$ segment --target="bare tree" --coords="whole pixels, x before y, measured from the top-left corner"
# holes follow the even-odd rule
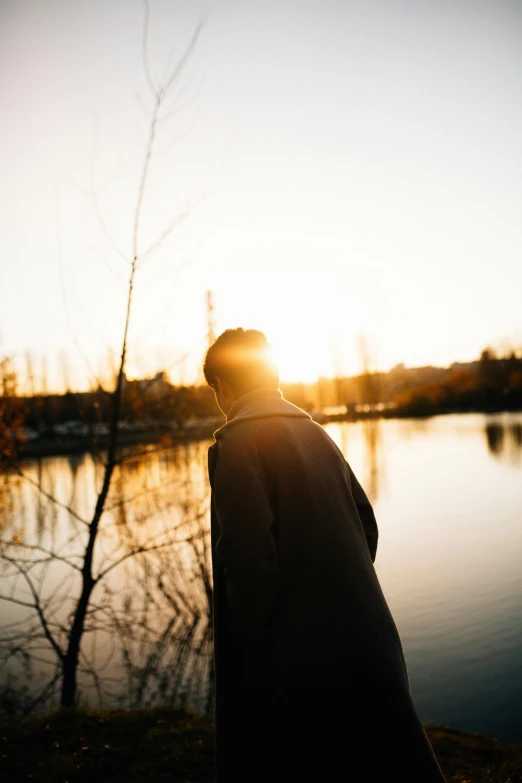
[[[153,161],[162,121],[169,111],[169,101],[197,44],[202,28],[199,22],[181,56],[161,84],[153,80],[148,61],[148,7],[146,3],[143,36],[143,65],[152,105],[131,230],[131,256],[128,260],[127,292],[121,343],[114,387],[108,394],[110,407],[109,433],[106,451],[94,461],[99,486],[90,517],[83,518],[75,509],[73,503],[64,502],[21,467],[17,467],[18,475],[33,487],[51,508],[66,514],[71,523],[72,533],[59,543],[46,545],[25,541],[18,535],[1,539],[2,580],[10,586],[0,596],[4,602],[15,604],[25,612],[22,631],[16,622],[5,629],[4,644],[10,656],[17,655],[49,663],[48,652],[52,652],[53,672],[37,699],[44,699],[59,686],[61,706],[70,707],[76,703],[79,667],[89,668],[83,642],[86,633],[106,628],[107,617],[123,638],[125,634],[125,607],[117,608],[108,576],[133,560],[141,575],[139,582],[143,586],[153,573],[171,606],[179,605],[179,591],[159,579],[158,568],[163,562],[159,556],[184,542],[196,548],[206,590],[208,581],[207,554],[201,541],[206,535],[202,529],[183,534],[167,525],[154,534],[137,535],[120,519],[118,538],[110,552],[98,552],[102,527],[106,536],[109,522],[104,526],[101,522],[123,514],[129,498],[111,502],[111,489],[128,456],[120,453],[118,437],[136,274],[144,260],[158,247],[185,217],[185,213],[174,218],[146,248],[142,248],[142,218]],[[171,635],[168,629],[154,630],[158,650]],[[96,683],[98,675],[94,667],[90,669]],[[206,611],[209,611],[210,595],[206,595]],[[200,510],[194,518],[201,521]]]

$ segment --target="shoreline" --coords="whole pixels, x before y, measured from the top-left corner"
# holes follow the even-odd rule
[[[140,445],[147,446],[162,444],[167,448],[181,444],[195,442],[212,438],[215,431],[223,424],[225,420],[215,420],[211,422],[194,420],[189,427],[173,430],[164,425],[154,429],[118,432],[118,448],[123,448]],[[27,441],[20,449],[16,459],[23,461],[56,456],[66,456],[96,452],[105,450],[108,445],[108,435],[86,436],[58,436],[51,438],[40,438]],[[419,420],[432,418],[438,416],[476,414],[492,415],[506,413],[520,413],[520,409],[495,407],[486,409],[455,409],[424,413],[389,408],[384,410],[377,411],[334,413],[329,414],[316,411],[310,413],[314,421],[322,425],[334,422],[356,423],[362,421],[388,419],[406,419]]]

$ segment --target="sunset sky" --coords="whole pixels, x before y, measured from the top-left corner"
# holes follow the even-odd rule
[[[150,72],[157,83],[184,50],[200,18],[204,29],[159,125],[138,240],[144,250],[178,214],[189,216],[139,268],[130,337],[129,375],[146,375],[165,367],[174,381],[195,382],[206,346],[206,290],[214,293],[216,332],[239,325],[264,330],[273,344],[286,380],[359,371],[358,343],[364,334],[375,366],[386,370],[400,361],[411,366],[475,359],[485,345],[522,345],[522,2],[499,0],[150,0]],[[33,355],[36,374],[46,365],[49,386],[81,388],[109,370],[109,354],[121,343],[135,208],[153,102],[142,64],[144,3],[136,0],[0,0],[1,209],[0,356],[13,355],[23,375],[27,353]],[[96,215],[95,200],[111,241]]]

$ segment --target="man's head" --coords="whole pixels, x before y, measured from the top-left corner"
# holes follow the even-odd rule
[[[277,388],[279,383],[279,373],[270,355],[270,347],[264,334],[258,330],[228,329],[220,335],[207,352],[203,369],[206,380],[215,393],[217,402],[222,412],[226,415],[234,401],[240,396],[256,388]]]

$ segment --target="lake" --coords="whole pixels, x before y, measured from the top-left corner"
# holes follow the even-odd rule
[[[487,732],[505,741],[522,742],[522,414],[458,414],[422,420],[386,420],[327,424],[326,429],[342,450],[373,503],[380,531],[376,570],[403,641],[414,701],[423,723],[443,723],[469,731]],[[206,452],[208,441],[160,450],[154,448],[124,464],[117,475],[97,557],[97,567],[112,563],[129,546],[154,537],[160,544],[176,533],[176,542],[136,565],[128,560],[110,573],[106,587],[97,597],[97,618],[84,639],[90,662],[102,669],[103,688],[85,662],[81,677],[83,702],[149,704],[176,699],[173,681],[185,704],[206,707],[211,693],[207,686],[212,643],[204,588],[209,569]],[[29,480],[12,480],[3,505],[3,539],[14,538],[21,546],[38,542],[43,549],[59,548],[62,557],[74,556],[83,526],[64,509],[58,509],[32,485],[37,484],[83,516],[91,507],[102,467],[89,455],[43,459],[23,466]],[[75,588],[75,574],[62,563],[38,564],[36,572],[55,618],[66,617]],[[13,644],[13,623],[31,621],[27,608],[9,602],[2,605],[4,658]],[[41,659],[31,674],[34,687],[48,675],[53,662],[40,638],[31,643]],[[24,663],[15,654],[1,675],[14,691],[20,683]],[[27,586],[3,564],[3,583],[10,596],[27,595]],[[133,627],[124,618],[137,618]]]

